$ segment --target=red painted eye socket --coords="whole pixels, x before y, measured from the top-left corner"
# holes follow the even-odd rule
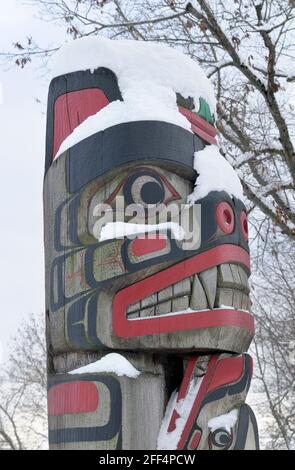
[[[243,210],[240,215],[240,219],[241,231],[243,236],[246,241],[248,241],[249,235],[248,222],[246,213]]]
[[[144,208],[146,204],[156,205],[161,203],[165,205],[172,201],[181,199],[180,195],[176,190],[164,176],[154,171],[147,167],[139,167],[132,173],[128,177],[124,178],[110,196],[104,202],[107,204],[112,205],[116,197],[121,190],[127,204],[141,204]],[[154,200],[143,200],[148,196],[156,197]],[[152,189],[158,189],[158,201],[156,194]],[[147,189],[146,184],[151,185],[147,192],[142,191]]]
[[[235,219],[234,218],[234,213],[232,207],[226,202],[222,202],[217,206],[216,211],[216,220],[219,227],[225,234],[230,234],[233,232],[234,228]]]

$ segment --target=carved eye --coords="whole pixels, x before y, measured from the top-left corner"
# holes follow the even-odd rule
[[[221,449],[225,449],[229,448],[232,443],[232,438],[233,440],[232,434],[227,432],[224,428],[221,428],[217,429],[209,435],[209,439],[210,449],[213,446],[217,447]]]
[[[179,196],[168,183],[161,178],[158,174],[147,170],[143,170],[130,176],[126,181],[123,188],[123,192],[126,204],[139,204],[146,208],[150,205],[156,205],[167,202],[176,196]]]

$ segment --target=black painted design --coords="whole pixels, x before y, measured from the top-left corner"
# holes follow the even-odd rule
[[[214,446],[224,450],[229,448],[231,444],[233,439],[233,435],[223,428],[219,428],[214,431],[214,432],[210,433],[209,438],[208,436],[209,442],[209,446],[211,450],[213,445]]]
[[[193,173],[194,152],[201,150],[206,146],[200,137],[178,126],[168,123],[157,121],[139,121],[120,124],[110,127],[87,138],[70,148],[67,157],[67,185],[69,192],[75,192],[94,179],[99,177],[111,170],[125,164],[141,161],[149,164],[160,162],[172,163]]]
[[[244,450],[247,438],[247,434],[250,426],[252,425],[253,430],[255,438],[255,449],[259,451],[259,444],[258,431],[256,419],[254,414],[251,408],[247,404],[243,404],[240,408],[239,411],[238,424],[236,442],[233,450]]]
[[[165,192],[164,186],[162,181],[160,177],[154,172],[146,170],[141,170],[131,175],[126,181],[123,188],[123,193],[126,204],[140,204],[145,207],[150,204],[159,204],[164,202]],[[141,181],[142,178],[146,178],[146,182]]]

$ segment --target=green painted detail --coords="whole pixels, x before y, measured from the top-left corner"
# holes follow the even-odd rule
[[[214,114],[212,114],[208,103],[207,102],[204,98],[200,97],[199,100],[199,110],[197,114],[211,124],[214,125],[215,119]]]

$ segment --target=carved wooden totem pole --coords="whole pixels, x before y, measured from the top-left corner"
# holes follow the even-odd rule
[[[205,76],[190,59],[168,48],[137,42],[92,39],[75,41],[60,54],[56,73],[49,90],[44,197],[48,366],[48,404],[50,449],[258,449],[257,425],[253,412],[245,402],[252,375],[252,359],[246,352],[253,337],[254,323],[250,311],[248,278],[250,274],[246,207],[228,186],[222,187],[223,175],[218,176],[221,185],[213,185],[220,168],[212,166],[212,149],[227,172],[226,160],[218,153],[210,87]],[[194,224],[189,237],[175,235],[175,227],[181,227],[179,216],[182,209]],[[206,164],[198,168],[195,161],[199,154],[207,158],[210,170],[206,172]],[[187,205],[188,198],[194,191],[195,181],[200,194]],[[136,222],[137,232],[133,221],[135,208],[139,208]],[[166,221],[160,216],[167,211]],[[125,232],[117,237],[122,226]]]

